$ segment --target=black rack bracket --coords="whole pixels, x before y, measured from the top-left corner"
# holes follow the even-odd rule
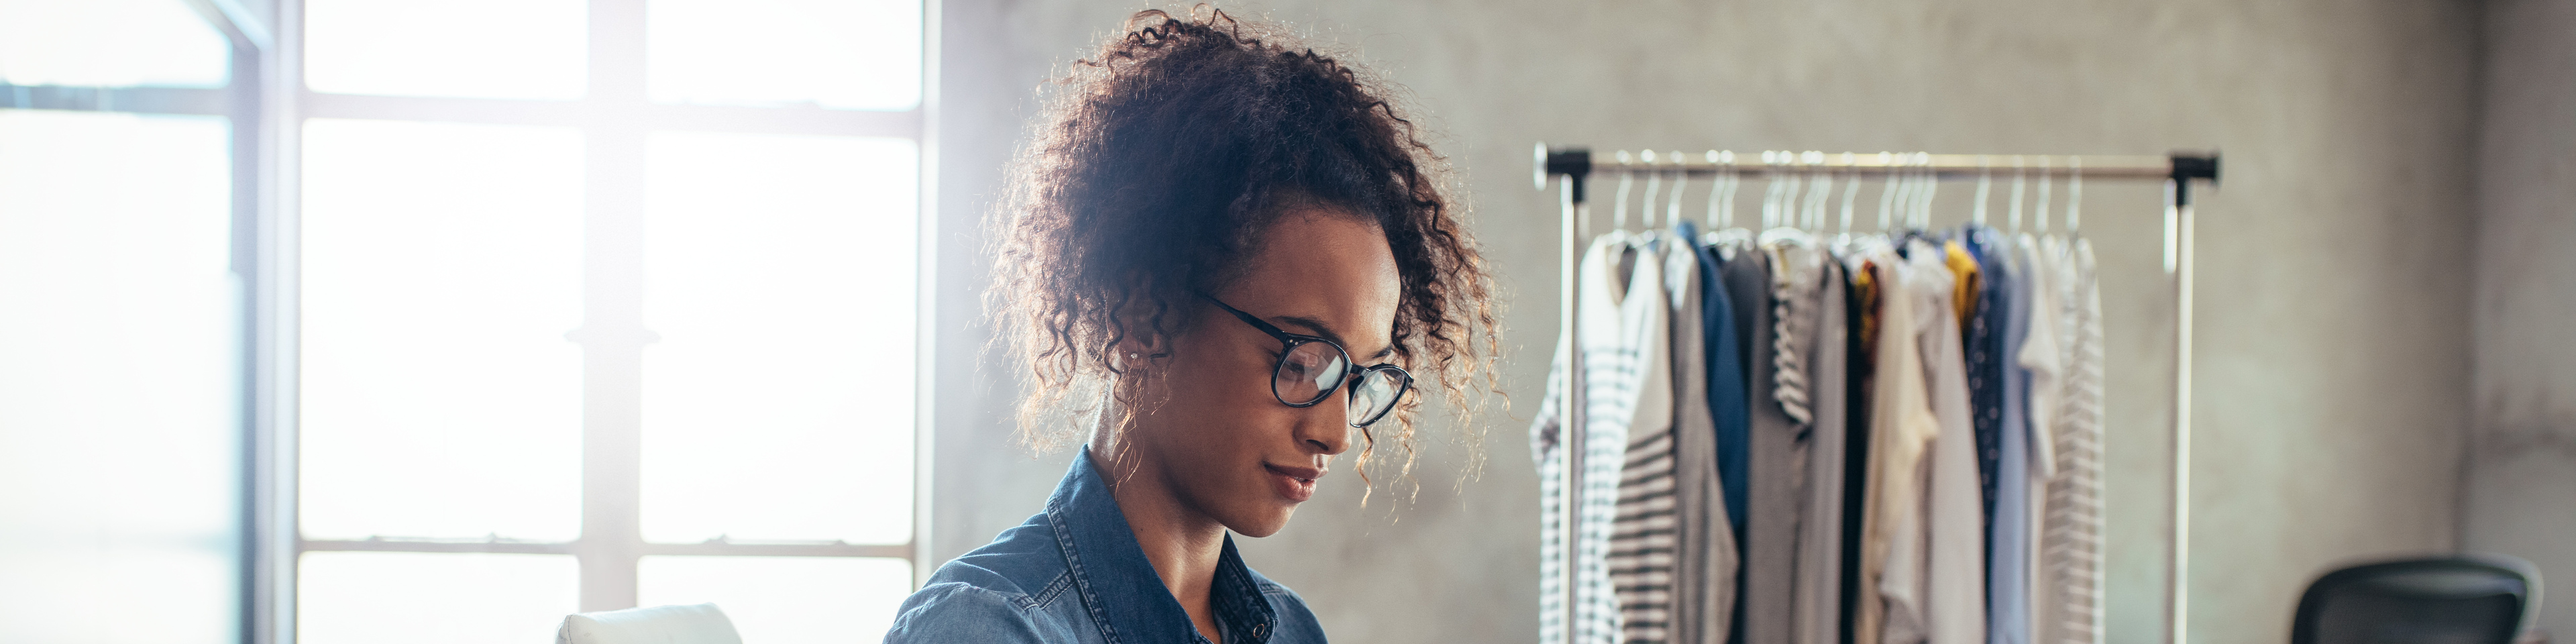
[[[1534,146],[1534,183],[1537,188],[1545,190],[1549,176],[1564,175],[1568,177],[1571,202],[1582,203],[1585,199],[1585,181],[1592,168],[1590,148],[1580,147],[1551,149],[1543,141]]]
[[[2193,180],[2202,179],[2216,186],[2220,176],[2220,155],[2214,151],[2202,153],[2176,151],[2170,154],[2174,205],[2181,206],[2190,204],[2190,191]]]

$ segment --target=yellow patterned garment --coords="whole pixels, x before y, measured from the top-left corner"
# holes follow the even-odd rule
[[[1971,254],[1957,241],[1944,242],[1946,264],[1957,280],[1952,299],[1962,327],[1966,328],[1974,316],[1982,289],[1981,269]]]

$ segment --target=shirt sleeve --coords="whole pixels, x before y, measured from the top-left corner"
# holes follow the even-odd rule
[[[1021,644],[1040,644],[1049,642],[1028,610],[1008,595],[958,582],[931,584],[912,595],[903,603],[883,641],[887,644],[947,642],[983,642]]]

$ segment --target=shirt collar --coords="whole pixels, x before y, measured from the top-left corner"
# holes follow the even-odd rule
[[[1045,514],[1092,619],[1110,644],[1187,643],[1202,641],[1184,610],[1164,585],[1147,558],[1085,446],[1049,499]],[[1242,561],[1228,533],[1223,544],[1211,591],[1211,605],[1231,644],[1263,644],[1276,629],[1278,620],[1251,571]]]

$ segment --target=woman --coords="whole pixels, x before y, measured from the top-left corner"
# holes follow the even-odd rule
[[[1394,448],[1410,468],[1415,373],[1454,399],[1491,381],[1490,279],[1455,209],[1442,194],[1440,162],[1366,74],[1264,29],[1209,10],[1182,17],[1146,10],[1060,84],[1016,166],[992,302],[1033,377],[1020,419],[1024,437],[1040,447],[1089,436],[1041,514],[939,569],[901,608],[888,642],[1323,642],[1321,627],[1297,595],[1247,568],[1228,533],[1264,537],[1277,532],[1331,471],[1336,457],[1356,447],[1359,470],[1377,450]]]

